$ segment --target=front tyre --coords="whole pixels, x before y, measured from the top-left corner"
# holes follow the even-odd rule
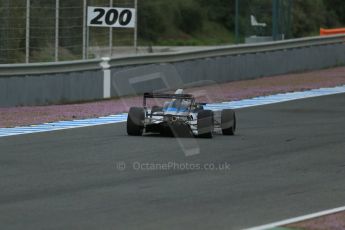
[[[234,135],[236,130],[236,118],[235,111],[230,109],[223,109],[221,113],[221,127],[223,135]]]
[[[145,115],[145,111],[143,108],[137,107],[131,107],[129,111],[127,121],[127,134],[131,136],[140,136],[143,134],[144,126]]]

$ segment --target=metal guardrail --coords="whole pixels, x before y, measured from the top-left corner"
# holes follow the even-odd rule
[[[313,37],[280,41],[255,44],[234,45],[203,49],[195,51],[181,52],[172,52],[161,54],[154,54],[136,55],[118,58],[114,58],[109,60],[110,67],[138,65],[161,63],[166,63],[179,62],[196,59],[212,58],[216,57],[236,55],[264,52],[270,52],[278,50],[282,50],[295,49],[305,47],[339,44],[345,44],[345,35],[334,35],[336,36],[317,37]],[[23,64],[16,64],[0,65],[0,76],[13,76],[24,75],[47,74],[73,72],[103,69],[102,63],[103,59],[94,59],[94,60],[47,63]]]
[[[61,73],[72,72],[92,70],[103,69],[100,65],[101,60],[88,60],[84,61],[57,62],[35,63],[31,64],[10,64],[0,65],[0,76],[27,75],[46,74]]]

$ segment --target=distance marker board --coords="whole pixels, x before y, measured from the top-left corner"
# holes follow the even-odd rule
[[[123,8],[101,7],[88,7],[88,11],[87,24],[88,26],[101,27],[107,27],[130,28],[135,28],[136,12],[134,8]]]

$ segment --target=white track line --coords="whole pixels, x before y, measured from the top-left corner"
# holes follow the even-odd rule
[[[307,91],[299,92],[283,93],[274,95],[258,97],[236,101],[208,104],[205,107],[205,109],[215,110],[230,109],[238,109],[251,107],[278,103],[290,101],[315,97],[345,93],[345,85],[340,87],[315,89]],[[105,117],[94,118],[82,120],[62,121],[37,125],[33,125],[24,127],[4,128],[0,128],[0,138],[2,137],[34,133],[55,131],[59,130],[77,128],[86,127],[109,124],[125,122],[127,119],[127,113],[112,115]]]
[[[272,104],[291,101],[295,100],[304,99],[322,96],[332,95],[341,93],[345,93],[345,86],[338,86],[340,87],[328,88],[323,88],[310,90],[306,91],[298,92],[283,93],[274,95],[264,96],[257,97],[249,99],[245,99],[238,101],[227,102],[210,104],[206,105],[206,109],[218,110],[230,108],[235,109],[246,108],[256,106]]]
[[[345,211],[345,206],[341,207],[340,207],[323,211],[298,217],[292,218],[285,220],[268,224],[260,226],[249,228],[245,229],[248,230],[266,230],[278,227],[281,227],[290,224],[308,220],[324,216],[337,213],[340,212]]]

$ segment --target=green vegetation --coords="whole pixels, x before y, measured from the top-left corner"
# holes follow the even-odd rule
[[[210,4],[209,1],[203,0],[176,0],[172,1],[162,0],[152,0],[148,1],[140,1],[139,8],[139,38],[142,44],[167,45],[203,45],[229,43],[233,42],[233,31],[227,26],[227,22],[222,17],[226,17],[226,11],[231,9],[226,6],[215,8],[213,6],[215,1]],[[212,14],[213,11],[219,11],[217,14]]]
[[[232,43],[234,42],[235,7],[235,0],[176,0],[172,1],[162,0],[139,1],[139,37],[143,44],[166,45],[202,45]],[[342,0],[291,0],[291,21],[289,26],[285,28],[286,32],[291,37],[299,37],[317,35],[320,27],[329,28],[345,26],[345,5]],[[257,34],[270,36],[272,32],[272,0],[239,0],[240,4],[240,32],[242,37],[253,34]],[[264,31],[256,32],[250,25],[250,14],[258,15],[258,20],[267,23],[268,27]],[[290,0],[280,0],[281,7],[286,5]],[[285,11],[280,13],[285,16],[289,12],[285,9]]]
[[[169,46],[177,45],[184,46],[233,44],[235,40],[235,0],[138,0],[138,37],[140,46],[156,45]],[[287,38],[291,38],[318,35],[320,27],[327,28],[332,28],[345,26],[345,5],[343,0],[277,0],[280,6],[279,31],[285,34]],[[0,63],[25,62],[25,0],[0,0]],[[54,57],[55,19],[55,0],[31,0],[30,41],[30,58],[33,62],[38,61],[52,61]],[[60,27],[59,32],[60,60],[80,59],[82,52],[83,1],[76,1],[60,0]],[[239,0],[239,17],[240,39],[251,35],[272,36],[272,0]],[[103,47],[108,46],[109,29],[92,27],[90,31],[90,46]],[[133,44],[133,30],[123,29],[116,29],[113,31],[114,37],[114,46],[129,46]],[[256,15],[258,21],[267,23],[267,28],[253,28],[250,24],[250,14]],[[132,7],[133,0],[113,0],[114,6],[123,7]],[[89,0],[88,4],[94,6],[108,6],[110,0]]]

